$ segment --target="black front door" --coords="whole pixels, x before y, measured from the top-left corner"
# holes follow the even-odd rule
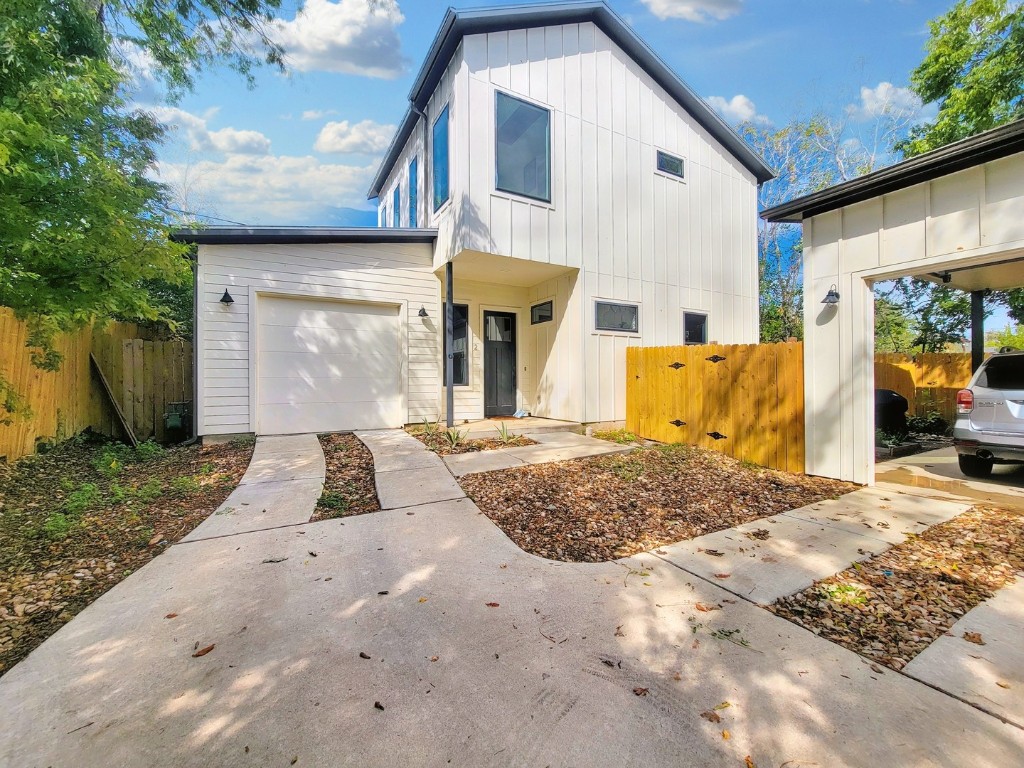
[[[484,417],[513,415],[516,410],[516,317],[514,313],[484,311]]]

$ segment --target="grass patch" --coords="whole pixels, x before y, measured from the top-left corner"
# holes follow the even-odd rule
[[[625,445],[639,443],[639,438],[633,433],[623,428],[614,430],[598,430],[593,432],[593,437],[603,440]]]

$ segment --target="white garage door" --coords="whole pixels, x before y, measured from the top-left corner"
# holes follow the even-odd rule
[[[284,434],[402,426],[401,349],[397,307],[348,302],[262,297],[258,300],[257,401],[257,430],[262,434]]]

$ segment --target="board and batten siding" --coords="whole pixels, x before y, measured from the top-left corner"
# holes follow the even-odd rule
[[[399,305],[402,327],[407,330],[404,373],[409,423],[436,417],[439,405],[441,343],[438,326],[440,315],[440,283],[431,270],[433,248],[428,244],[350,244],[310,245],[199,245],[197,261],[197,316],[196,333],[198,397],[197,412],[199,435],[247,433],[256,431],[251,419],[250,379],[255,357],[255,340],[250,337],[250,308],[257,292],[301,298],[331,299]],[[235,302],[228,307],[219,302],[226,288]],[[427,319],[417,316],[421,305],[429,312]]]
[[[874,481],[873,389],[874,385],[874,281],[985,264],[1024,250],[1024,154],[1019,154],[924,182],[804,220],[804,283],[806,472],[866,484]],[[819,303],[834,284],[841,297],[840,303],[831,310]]]

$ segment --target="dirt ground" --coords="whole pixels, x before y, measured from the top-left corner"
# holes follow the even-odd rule
[[[372,454],[354,434],[325,434],[318,436],[326,459],[326,475],[324,488],[311,521],[350,516],[378,511],[380,506],[376,495]]]
[[[190,531],[216,509],[239,482],[249,462],[255,441],[249,440],[214,446],[194,446],[166,449],[148,442],[136,449],[120,444],[91,441],[81,436],[55,448],[46,454],[28,457],[12,465],[0,465],[0,674],[4,673],[91,602]]]
[[[641,447],[628,454],[529,466],[465,476],[459,482],[480,509],[525,551],[556,560],[594,562],[611,560],[733,526],[850,492],[857,486],[837,481],[781,472],[746,464],[718,453],[684,445]]]
[[[899,671],[966,613],[1024,570],[1024,513],[978,505],[955,518],[935,526],[881,554],[776,602],[770,610],[828,639]]]

